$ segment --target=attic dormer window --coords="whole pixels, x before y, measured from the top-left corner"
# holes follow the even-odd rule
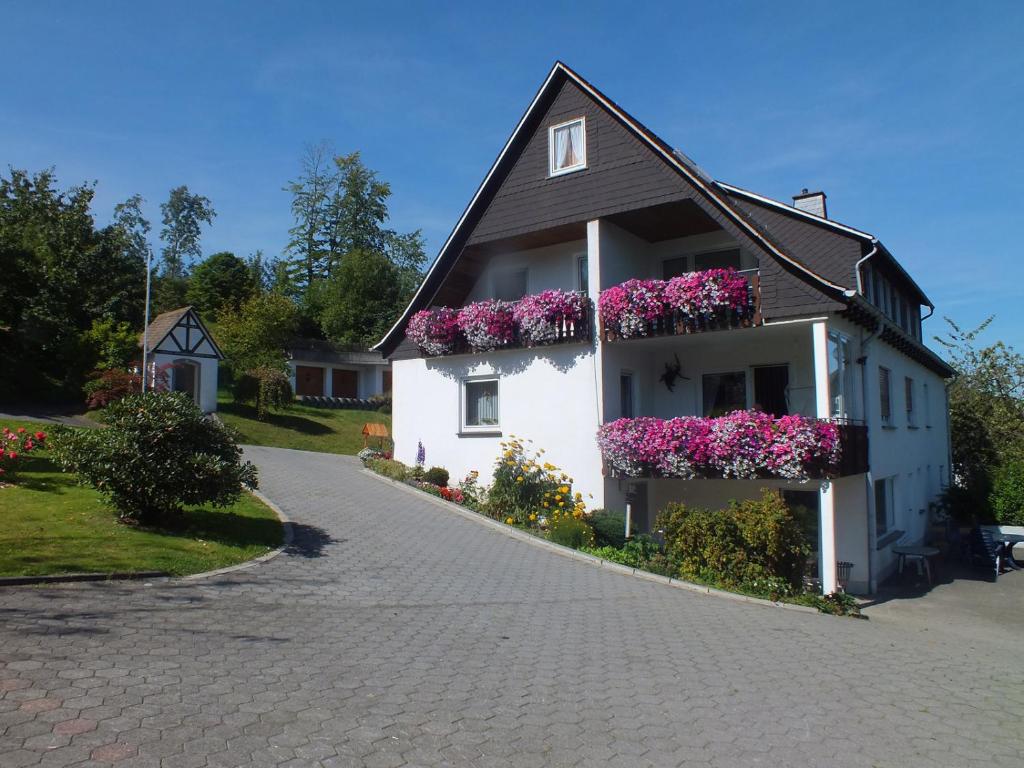
[[[585,119],[581,117],[567,122],[552,126],[549,130],[549,174],[554,176],[586,168]]]

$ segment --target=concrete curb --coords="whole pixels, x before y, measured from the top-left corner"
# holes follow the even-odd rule
[[[670,577],[662,576],[613,562],[557,544],[495,520],[456,504],[432,495],[407,484],[378,474],[365,467],[361,471],[385,483],[406,491],[420,499],[429,501],[462,517],[488,527],[505,535],[537,547],[545,548],[558,555],[583,562],[607,570],[699,594],[755,605],[794,611],[817,616],[824,615],[815,608],[742,595]]]
[[[274,512],[283,525],[283,541],[279,547],[265,554],[238,564],[214,570],[181,576],[174,576],[166,572],[158,571],[129,572],[123,573],[65,574],[49,576],[0,577],[0,587],[31,585],[110,581],[141,580],[162,578],[170,581],[181,582],[194,581],[250,568],[266,563],[284,552],[294,542],[294,525],[284,512],[270,499],[258,491],[254,490],[250,492]]]
[[[249,491],[274,512],[282,524],[283,530],[283,542],[278,548],[256,558],[234,565],[205,572],[178,577],[174,577],[174,581],[194,581],[247,569],[263,564],[275,558],[284,552],[294,542],[294,524],[277,504],[257,490]]]
[[[169,578],[171,574],[161,571],[143,571],[136,572],[92,573],[66,574],[35,576],[22,576],[0,577],[0,587],[48,584],[79,583],[88,582],[139,580],[162,578]]]

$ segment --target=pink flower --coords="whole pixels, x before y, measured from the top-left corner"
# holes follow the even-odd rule
[[[407,325],[407,334],[409,338],[428,354],[433,355],[449,354],[453,352],[458,335],[458,311],[447,307],[432,310],[425,310],[418,312],[411,317]]]
[[[514,303],[494,300],[486,300],[468,305],[459,310],[457,319],[458,327],[474,351],[488,351],[511,344],[514,340],[515,332],[513,317]]]

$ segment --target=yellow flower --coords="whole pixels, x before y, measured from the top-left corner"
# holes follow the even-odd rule
[[[529,516],[529,519],[531,522],[536,521],[537,517],[537,515],[533,513],[532,512]]]
[[[560,494],[556,494],[555,496],[555,500],[557,501],[561,501],[562,499],[562,495]]]
[[[582,516],[582,511],[578,510],[577,510],[573,512],[573,517],[576,519],[580,519]]]
[[[570,492],[570,488],[566,486],[562,486],[558,489],[561,494],[566,494]]]
[[[576,492],[575,494],[575,498],[576,500],[580,500],[582,499],[582,495],[580,492]]]
[[[511,525],[514,523],[514,519],[511,517],[507,517],[505,521],[507,525]]]
[[[522,475],[518,476],[517,475],[516,482],[521,483],[525,480],[524,479]]]
[[[545,508],[549,507],[549,502],[545,501],[544,500],[543,505]]]
[[[565,503],[566,502],[559,502],[559,507],[564,507]]]

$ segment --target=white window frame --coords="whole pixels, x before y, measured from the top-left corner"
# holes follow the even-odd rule
[[[459,387],[459,425],[461,433],[472,434],[501,434],[501,387],[499,375],[483,375],[466,377],[460,380]],[[490,382],[491,380],[497,384],[497,424],[468,425],[466,420],[468,403],[467,392],[468,385],[476,383]]]
[[[931,411],[929,394],[929,387],[928,382],[922,382],[922,394],[921,398],[923,406],[924,420],[925,427],[929,430],[932,426],[931,421]]]
[[[554,177],[587,169],[587,147],[586,120],[585,116],[580,116],[549,127],[549,177]],[[581,161],[575,165],[556,170],[554,134],[556,130],[570,126],[576,123],[581,123],[582,144]]]
[[[749,366],[741,368],[733,367],[717,368],[701,371],[695,388],[699,389],[699,415],[703,415],[705,411],[704,384],[705,377],[710,376],[719,376],[733,374],[742,374],[744,377],[744,386],[745,396],[744,409],[748,410],[752,407],[753,389],[753,368]]]
[[[636,416],[637,407],[636,388],[636,382],[633,370],[623,369],[620,371],[619,380],[620,384],[619,389],[620,418],[632,418]],[[630,409],[630,413],[623,412],[622,405],[622,396],[624,393],[623,385],[627,382],[623,381],[628,379],[628,393]]]
[[[839,392],[830,392],[830,411],[833,418],[854,419],[854,397],[855,385],[853,379],[853,355],[852,340],[847,335],[835,330],[829,330],[828,335],[828,348],[830,367],[833,359],[837,364]],[[834,358],[834,353],[845,349],[850,359],[848,363],[847,358]],[[831,379],[831,369],[829,373]]]
[[[577,285],[577,290],[584,294],[589,294],[589,288],[588,284],[589,280],[589,262],[587,253],[576,254],[575,262],[576,272],[575,278]],[[588,276],[585,282],[583,278],[583,265],[586,264]]]

